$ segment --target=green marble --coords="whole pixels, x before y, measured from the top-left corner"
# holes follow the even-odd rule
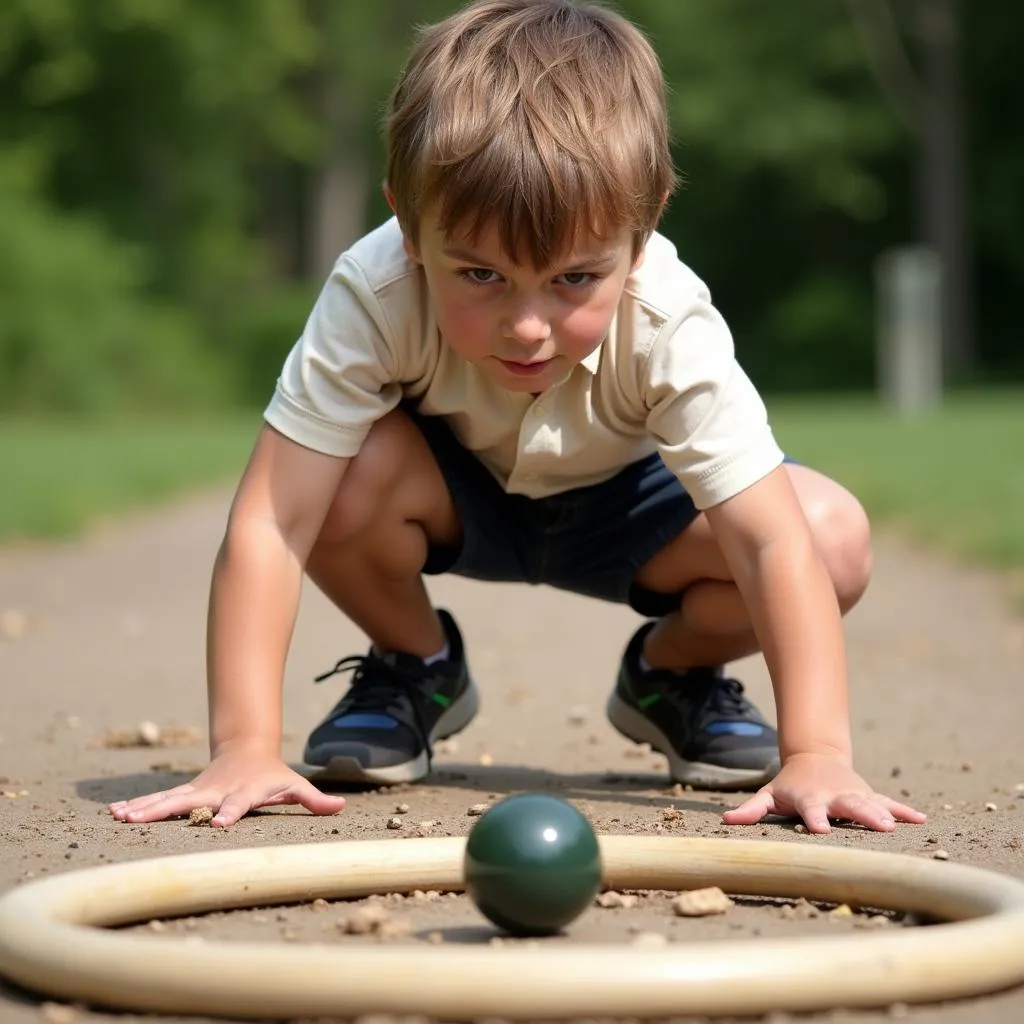
[[[514,935],[539,935],[556,933],[580,915],[592,902],[601,885],[601,863],[597,839],[587,819],[568,802],[540,793],[522,793],[506,798],[487,810],[470,832],[465,850],[464,871],[466,890],[480,911],[498,927]]]

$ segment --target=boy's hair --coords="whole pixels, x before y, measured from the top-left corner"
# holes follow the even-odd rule
[[[519,264],[526,258],[538,269],[548,266],[588,233],[604,238],[624,228],[632,231],[635,258],[656,226],[664,201],[675,185],[663,76],[656,54],[642,32],[621,16],[597,3],[566,0],[478,0],[442,22],[423,28],[392,95],[386,123],[388,148],[387,179],[404,233],[417,244],[420,216],[431,207],[446,237],[460,229],[474,240],[490,225],[496,225],[502,250]]]

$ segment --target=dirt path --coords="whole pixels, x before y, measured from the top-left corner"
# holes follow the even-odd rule
[[[498,587],[445,578],[432,585],[436,600],[457,611],[485,702],[481,717],[438,762],[431,784],[390,792],[353,793],[340,817],[315,818],[285,810],[251,817],[226,832],[171,822],[148,826],[119,826],[103,810],[108,801],[182,781],[206,759],[203,630],[208,573],[226,509],[226,495],[216,493],[149,517],[101,530],[82,543],[0,554],[0,664],[0,890],[36,877],[111,861],[229,847],[395,837],[416,829],[433,836],[468,832],[467,806],[519,788],[551,787],[587,810],[600,831],[716,835],[725,798],[718,794],[670,792],[659,758],[621,741],[603,719],[603,704],[623,644],[638,621],[631,611],[542,589]],[[1014,794],[1024,777],[1024,622],[1012,615],[998,583],[985,574],[946,566],[893,542],[879,543],[877,577],[869,596],[849,620],[858,767],[877,785],[927,810],[931,823],[882,836],[847,829],[824,839],[798,835],[787,822],[736,831],[744,837],[831,843],[929,856],[942,847],[952,859],[1024,876],[1024,793]],[[638,930],[659,931],[677,940],[836,931],[860,925],[773,906],[739,907],[723,918],[688,922],[670,917],[664,899],[645,897],[632,910],[594,908],[575,924],[568,939],[629,942]],[[297,763],[306,730],[336,698],[337,688],[311,686],[310,678],[342,655],[363,650],[362,636],[308,589],[287,680],[285,755]],[[350,908],[336,903],[318,911],[307,907],[219,914],[167,928],[209,936],[260,938],[269,941],[333,939]],[[412,926],[411,940],[439,930],[448,941],[485,940],[492,934],[463,897],[433,901],[397,901],[391,914]],[[990,998],[908,1011],[915,1022],[990,1024],[1024,1020],[1023,989]],[[111,747],[103,742],[111,730],[131,730],[145,720],[199,729],[200,738],[174,747]],[[0,983],[0,1023],[44,1020],[39,999]],[[758,660],[736,666],[757,701],[771,708],[768,681]],[[385,829],[399,801],[409,804],[404,833]],[[886,1020],[885,1012],[822,1015],[818,1020]],[[78,1010],[75,1021],[125,1021],[131,1017]],[[666,822],[669,805],[684,813]]]

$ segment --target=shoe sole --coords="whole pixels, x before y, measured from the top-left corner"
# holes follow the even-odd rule
[[[737,790],[757,787],[771,780],[779,772],[779,759],[777,753],[764,769],[734,768],[702,762],[685,760],[676,752],[668,738],[647,718],[613,692],[606,705],[607,717],[614,728],[627,739],[648,744],[667,758],[672,781],[691,785],[697,788],[721,790]]]
[[[306,758],[304,762],[317,768],[315,779],[336,782],[371,783],[381,785],[391,785],[420,781],[430,773],[430,762],[425,749],[416,758],[398,764],[371,768],[364,767],[356,757],[343,755],[332,756],[324,765],[318,765]],[[466,690],[439,718],[430,735],[430,745],[464,730],[476,715],[479,707],[478,691],[471,680]]]

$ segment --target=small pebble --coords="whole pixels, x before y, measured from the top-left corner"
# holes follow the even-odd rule
[[[634,894],[625,894],[615,891],[608,891],[599,894],[595,900],[597,905],[604,908],[617,908],[628,909],[634,907],[638,901],[638,897]]]
[[[141,744],[151,746],[158,744],[161,738],[161,730],[158,725],[150,721],[144,721],[138,725],[137,729],[138,739]]]
[[[724,913],[733,907],[733,902],[718,886],[684,892],[672,900],[671,905],[676,915],[686,917],[697,917],[715,915]]]
[[[403,828],[403,823],[401,818],[394,816],[387,819],[386,827],[391,830],[397,830]]]
[[[992,802],[987,802],[985,805],[985,810],[989,812],[996,811],[998,809],[996,804]]]
[[[950,856],[948,852],[943,849],[938,849],[932,854],[932,858],[938,860],[945,861],[949,860]]]
[[[485,803],[479,803],[470,806],[466,812],[468,816],[481,816],[488,810],[489,805]]]
[[[588,707],[582,706],[576,706],[569,710],[567,720],[570,725],[579,726],[583,725],[587,722],[589,715]]]
[[[801,834],[808,834],[809,832],[808,828],[802,823],[797,823],[794,828],[794,832]]]
[[[383,939],[392,939],[403,938],[409,935],[412,931],[412,927],[409,921],[403,920],[384,921],[376,930],[376,934]]]
[[[360,935],[378,932],[389,920],[390,914],[381,904],[373,904],[361,908],[338,924],[339,929],[347,934],[356,934]]]
[[[395,811],[398,814],[404,814],[409,813],[410,809],[410,805],[407,803],[402,803],[396,806]]]
[[[209,825],[214,816],[213,808],[205,806],[195,808],[189,813],[188,826],[194,826]]]

